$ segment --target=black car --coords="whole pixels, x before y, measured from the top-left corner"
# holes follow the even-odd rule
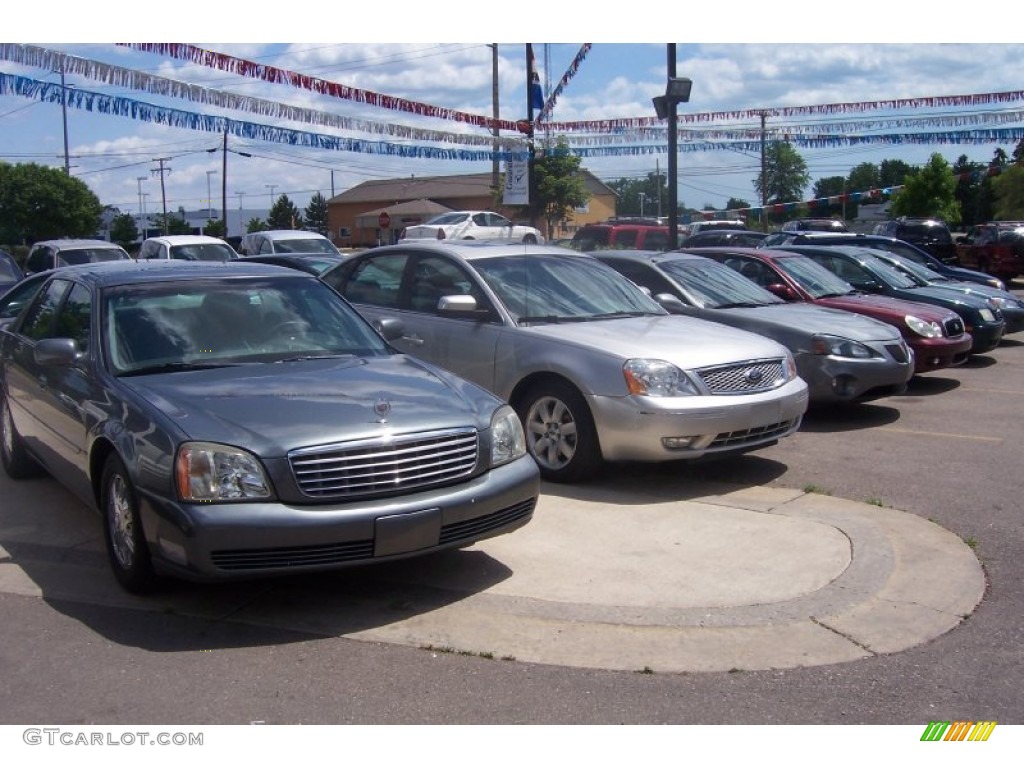
[[[788,245],[774,248],[804,255],[835,274],[858,290],[942,307],[953,310],[962,318],[967,332],[972,336],[973,344],[971,350],[973,354],[986,352],[997,347],[1005,332],[1006,324],[1001,311],[991,305],[987,298],[973,296],[954,290],[929,285],[923,286],[880,259],[870,249],[844,246],[802,246]]]
[[[788,245],[841,245],[866,247],[895,254],[909,259],[951,279],[986,285],[999,290],[1005,290],[1005,283],[997,277],[983,272],[964,268],[943,262],[930,253],[912,244],[894,237],[852,233],[800,232],[778,232],[768,236],[763,243],[765,247]]]
[[[931,254],[944,263],[955,265],[958,261],[956,247],[947,224],[939,219],[927,218],[900,217],[896,219],[883,222],[875,226],[873,234],[899,239],[918,246]]]

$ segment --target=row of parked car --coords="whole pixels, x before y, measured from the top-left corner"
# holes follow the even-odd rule
[[[601,250],[589,255],[556,246],[424,238],[329,259],[315,268],[299,265],[317,254],[272,254],[219,261],[160,258],[62,267],[28,276],[0,297],[0,453],[7,474],[17,479],[45,469],[102,513],[112,571],[127,589],[145,592],[163,574],[204,580],[309,571],[420,555],[511,531],[531,520],[541,479],[575,483],[596,475],[606,461],[658,462],[730,455],[762,448],[796,433],[810,404],[852,404],[902,392],[911,376],[958,364],[1020,329],[1024,307],[1014,295],[981,285],[922,286],[865,247],[788,245],[782,248],[713,248],[682,252]]]

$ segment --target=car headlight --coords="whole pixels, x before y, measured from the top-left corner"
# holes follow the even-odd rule
[[[999,290],[1005,290],[1006,288],[1005,283],[1001,280],[997,278],[992,278],[988,281],[988,285],[989,285],[998,289]]]
[[[871,349],[859,342],[832,335],[818,334],[812,337],[812,353],[820,355],[830,355],[847,358],[867,359],[875,356]]]
[[[701,393],[684,372],[676,366],[668,362],[654,359],[630,359],[624,363],[623,372],[629,394],[657,397],[675,397],[697,395]]]
[[[991,309],[984,308],[980,310],[980,315],[983,320],[990,323],[995,322],[995,316]]]
[[[1004,297],[993,296],[988,298],[988,302],[991,307],[1002,309],[1008,307],[1013,306],[1014,302]]]
[[[490,462],[492,467],[496,467],[522,457],[526,454],[526,444],[524,431],[518,416],[510,406],[504,404],[492,414],[490,429],[491,435],[491,453]]]
[[[178,493],[182,500],[196,502],[211,502],[267,499],[272,496],[271,488],[260,463],[250,452],[231,446],[211,443],[194,442],[183,444],[178,450],[175,465],[175,475]]]
[[[943,336],[942,328],[938,323],[925,321],[912,315],[909,315],[904,318],[905,323],[914,333],[927,338],[939,338]]]

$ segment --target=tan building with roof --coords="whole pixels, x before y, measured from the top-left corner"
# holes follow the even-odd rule
[[[492,173],[367,181],[328,200],[328,225],[330,238],[340,247],[367,247],[396,242],[405,227],[422,223],[439,214],[455,210],[489,210],[497,212],[516,222],[524,222],[520,207],[508,207],[497,204],[492,188]],[[616,193],[587,170],[581,170],[586,187],[591,196],[588,204],[559,225],[554,234],[555,238],[570,237],[580,226],[613,217],[616,210]]]

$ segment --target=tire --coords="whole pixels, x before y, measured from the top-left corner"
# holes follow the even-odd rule
[[[536,244],[537,240],[536,236],[532,234],[528,234],[523,237],[522,243],[527,244]]]
[[[118,456],[112,455],[105,464],[102,477],[101,510],[103,515],[104,535],[109,560],[114,574],[118,581],[127,591],[138,594],[150,593],[157,585],[140,518],[137,498],[126,468]]]
[[[6,474],[12,479],[25,479],[43,474],[43,469],[28,453],[21,438],[16,429],[6,397],[0,395],[0,456]]]
[[[575,388],[563,381],[551,381],[531,387],[518,401],[517,409],[524,428],[528,450],[538,464],[543,478],[553,482],[568,483],[587,479],[595,474],[603,462],[597,433],[590,410],[582,396]]]

